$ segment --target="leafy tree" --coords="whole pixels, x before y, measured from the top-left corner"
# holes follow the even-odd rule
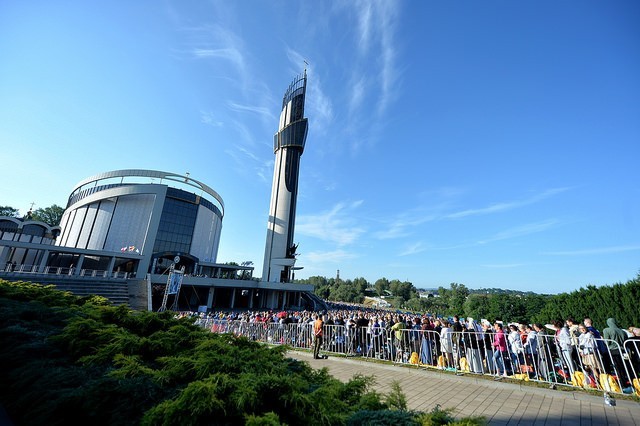
[[[429,300],[430,299],[425,298],[415,297],[405,302],[405,307],[409,310],[415,312],[433,312],[432,308],[431,310],[432,305]]]
[[[492,296],[488,294],[479,294],[470,294],[467,298],[463,305],[464,307],[464,314],[468,317],[472,317],[477,319],[486,318],[492,318],[492,315],[490,315],[490,300]]]
[[[361,303],[364,299],[363,293],[360,293],[354,284],[349,280],[345,281],[340,281],[340,283],[332,287],[330,293],[329,298],[330,300],[347,302],[352,303]]]
[[[18,217],[19,211],[19,210],[9,206],[0,206],[0,216],[14,217]]]
[[[390,291],[397,297],[401,298],[405,301],[409,300],[415,295],[417,295],[417,291],[411,282],[401,282],[398,280],[392,280],[390,283]]]
[[[586,317],[592,318],[595,326],[601,330],[606,327],[606,319],[613,316],[617,321],[618,325],[625,328],[634,325],[640,324],[640,311],[637,304],[640,299],[640,274],[634,279],[630,280],[626,283],[618,283],[611,286],[604,286],[598,287],[591,285],[572,292],[550,296],[544,307],[532,315],[533,321],[545,323],[555,319],[565,319],[570,316],[577,321],[581,321]]]
[[[302,282],[300,283],[310,284],[314,286],[314,294],[323,299],[328,299],[330,294],[330,286],[328,281],[325,277],[319,276],[312,276],[305,280],[296,280],[296,282]]]
[[[353,280],[353,284],[356,289],[356,291],[360,294],[364,295],[366,291],[370,286],[370,284],[366,279],[362,277],[358,277]]]
[[[380,278],[375,282],[374,286],[379,296],[383,296],[385,295],[384,291],[386,290],[390,290],[390,284],[388,279],[384,278]]]
[[[451,282],[449,290],[439,286],[438,293],[442,301],[445,306],[448,306],[448,313],[452,315],[461,315],[463,312],[464,304],[469,293],[468,288],[464,284],[452,283]]]
[[[52,206],[44,208],[39,208],[35,210],[32,215],[32,219],[39,221],[44,222],[51,226],[56,226],[60,224],[64,210],[63,208],[55,204],[52,205]]]

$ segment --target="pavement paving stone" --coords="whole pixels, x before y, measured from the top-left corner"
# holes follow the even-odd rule
[[[379,393],[389,393],[393,381],[399,382],[406,397],[409,409],[428,412],[438,405],[443,409],[453,409],[455,417],[484,416],[490,425],[516,425],[520,426],[539,425],[547,426],[588,425],[598,426],[605,425],[640,426],[640,404],[630,400],[618,400],[615,407],[605,406],[603,396],[577,391],[553,390],[504,381],[495,381],[469,374],[459,376],[432,369],[412,368],[386,363],[378,363],[356,358],[331,357],[323,360],[313,360],[311,353],[300,351],[289,351],[288,356],[303,361],[307,361],[314,368],[327,368],[330,374],[342,381],[347,381],[357,374],[375,377],[376,382],[373,387]]]

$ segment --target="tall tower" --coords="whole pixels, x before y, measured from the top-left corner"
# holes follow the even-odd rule
[[[303,152],[308,130],[308,120],[304,116],[304,108],[307,78],[306,68],[303,75],[296,77],[284,94],[278,132],[274,136],[274,147],[275,159],[274,174],[268,222],[262,280],[270,282],[289,282],[292,278],[297,247],[293,244],[300,159]]]

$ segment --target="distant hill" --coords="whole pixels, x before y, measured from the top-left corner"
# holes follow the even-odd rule
[[[528,291],[526,292],[522,291],[505,289],[497,288],[483,288],[479,289],[469,289],[470,294],[504,294],[517,295],[528,296],[532,295],[541,294],[536,292]]]
[[[506,289],[498,288],[482,288],[478,289],[468,289],[470,294],[505,294],[514,295],[529,296],[533,295],[540,294],[535,292],[529,291],[525,292],[523,291]],[[424,294],[424,293],[438,295],[438,288],[420,288],[417,292]]]

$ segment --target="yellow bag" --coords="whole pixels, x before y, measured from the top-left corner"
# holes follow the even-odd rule
[[[576,371],[572,374],[570,384],[577,387],[587,388],[585,374],[580,371]]]
[[[461,357],[459,361],[459,368],[460,370],[465,372],[469,372],[470,370],[469,364],[466,358],[467,357]]]
[[[447,362],[446,359],[444,355],[439,355],[437,361],[437,367],[441,368],[445,368],[447,366]]]
[[[609,392],[621,393],[621,390],[616,379],[612,376],[608,374],[602,373],[599,377],[599,383],[602,389]]]
[[[410,364],[418,365],[419,363],[419,356],[417,352],[412,352],[409,362],[410,362]]]
[[[515,375],[511,376],[513,379],[520,380],[529,381],[529,375],[527,374],[519,373],[517,374],[513,374]]]
[[[634,378],[632,382],[632,384],[635,390],[637,395],[640,396],[640,379],[636,378]]]

